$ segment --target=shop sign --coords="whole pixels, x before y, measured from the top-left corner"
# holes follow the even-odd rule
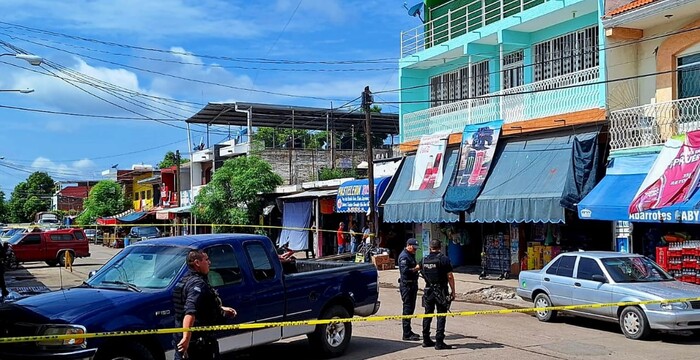
[[[657,210],[658,211],[647,211],[639,213],[629,214],[629,221],[661,222],[698,223],[700,223],[700,210],[677,210],[673,212]]]
[[[437,133],[435,134],[422,136],[416,154],[411,184],[409,190],[413,191],[417,190],[434,189],[440,187],[443,179],[443,172],[444,156],[447,144],[447,139],[450,133]]]

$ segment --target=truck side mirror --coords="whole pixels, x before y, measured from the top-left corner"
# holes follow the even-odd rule
[[[92,278],[96,273],[96,270],[91,270],[93,271],[90,271],[88,275],[88,279]]]

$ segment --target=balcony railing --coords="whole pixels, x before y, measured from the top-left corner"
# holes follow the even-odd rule
[[[524,85],[489,94],[479,98],[468,99],[403,115],[401,132],[402,142],[420,139],[421,135],[429,134],[440,131],[461,132],[466,124],[475,124],[494,120],[503,119],[505,123],[511,123],[600,107],[600,94],[602,87],[596,83],[599,78],[599,68],[595,67],[545,80]]]
[[[668,138],[694,130],[700,129],[700,97],[694,97],[666,102],[639,106],[611,112],[610,117],[611,150],[618,150],[645,146],[662,145]]]
[[[549,0],[471,0],[459,8],[447,10],[446,14],[440,15],[417,27],[401,33],[401,57],[409,56],[462,35],[539,5]],[[438,7],[434,12],[440,11]]]

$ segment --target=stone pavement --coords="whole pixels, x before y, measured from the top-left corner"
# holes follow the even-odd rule
[[[532,307],[532,303],[523,300],[517,296],[515,291],[518,285],[517,278],[511,279],[496,280],[497,276],[490,275],[487,279],[480,280],[478,272],[467,268],[456,268],[453,273],[457,293],[456,299],[462,301],[488,304],[510,308],[525,308]],[[396,269],[379,271],[379,285],[383,288],[394,288],[398,289],[398,285],[399,272],[397,267]],[[421,291],[424,285],[423,281],[419,279]]]

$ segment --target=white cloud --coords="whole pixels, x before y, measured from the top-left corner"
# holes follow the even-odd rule
[[[56,163],[45,157],[37,157],[30,166],[32,171],[42,171],[46,172],[56,180],[67,179],[76,180],[87,179],[91,179],[95,177],[97,166],[92,160],[86,159],[75,161],[69,164],[60,163]]]

